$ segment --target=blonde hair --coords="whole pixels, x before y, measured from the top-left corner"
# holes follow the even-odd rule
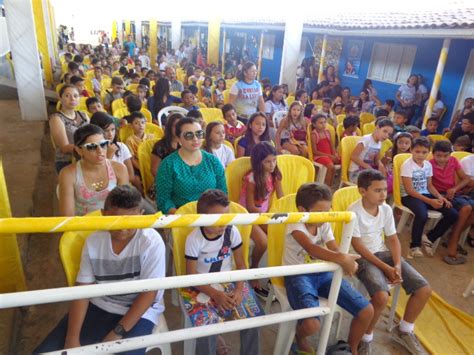
[[[288,125],[293,124],[295,127],[298,122],[303,128],[305,126],[304,109],[303,105],[298,101],[294,101],[290,106],[289,108],[287,118],[288,116]],[[292,108],[297,105],[299,105],[301,109],[299,117],[298,116],[297,121],[294,121],[293,116],[292,118],[291,112]]]

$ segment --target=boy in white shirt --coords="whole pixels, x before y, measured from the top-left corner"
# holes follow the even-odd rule
[[[199,274],[232,270],[232,255],[237,269],[246,269],[242,247],[242,240],[238,229],[234,226],[225,226],[223,227],[203,227],[197,228],[187,237],[185,249],[186,269],[186,274]],[[244,281],[235,282],[235,289],[229,294],[219,285],[205,285],[193,287],[203,294],[211,298],[219,308],[227,311],[234,310],[242,303],[244,287],[252,295],[251,287],[244,286]],[[229,213],[229,207],[230,203],[225,193],[215,189],[211,189],[204,192],[200,197],[197,203],[197,214],[222,214]],[[252,328],[241,331],[240,354],[259,354],[259,328]],[[200,337],[196,341],[196,355],[216,354],[216,348],[217,336]],[[255,301],[255,296],[251,295]]]
[[[285,245],[283,259],[283,265],[296,265],[321,261],[328,261],[338,263],[348,275],[353,275],[357,270],[357,264],[355,260],[360,256],[340,253],[329,223],[309,224],[299,224],[287,225],[285,236]],[[332,272],[317,273],[289,276],[285,276],[285,285],[290,306],[295,310],[315,307],[319,307],[319,296],[328,298],[332,280]],[[342,280],[337,303],[354,317],[352,321],[348,341],[353,354],[357,354],[359,343],[373,317],[373,309],[371,304],[356,290],[346,280]],[[315,183],[306,183],[299,188],[296,197],[296,204],[299,212],[328,212],[331,207],[331,192],[328,186]],[[313,354],[314,350],[308,342],[307,337],[316,333],[320,327],[319,317],[300,320],[296,328],[296,353],[304,353]]]
[[[347,210],[355,212],[357,218],[354,228],[352,243],[354,250],[362,257],[357,260],[359,267],[356,275],[366,288],[371,298],[371,302],[374,308],[374,317],[362,339],[361,348],[365,348],[365,353],[370,353],[370,344],[373,338],[373,331],[380,316],[387,304],[389,296],[389,284],[396,284],[401,283],[404,289],[410,296],[403,318],[398,326],[392,330],[392,338],[409,350],[411,354],[426,354],[413,332],[414,322],[423,309],[431,294],[431,289],[426,280],[409,264],[401,256],[401,246],[396,233],[395,224],[391,207],[384,202],[387,196],[387,181],[383,174],[375,170],[364,170],[358,176],[357,185],[362,198],[352,204]],[[389,247],[389,251],[384,242],[384,236]]]
[[[150,291],[146,292],[99,297],[72,301],[69,312],[33,353],[40,353],[129,338],[151,334],[161,315],[164,311],[163,299],[163,291]],[[80,269],[76,279],[76,285],[104,284],[111,282],[117,282],[161,278],[165,277],[165,247],[161,237],[153,228],[145,229],[128,229],[109,231],[98,231],[89,236],[83,246]],[[135,188],[128,185],[122,185],[114,188],[107,196],[102,214],[106,216],[135,215],[143,214],[141,194]],[[145,354],[145,349],[133,350],[133,354]]]

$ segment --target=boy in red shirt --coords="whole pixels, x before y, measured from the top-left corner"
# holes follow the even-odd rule
[[[459,213],[458,221],[452,228],[451,235],[448,245],[448,254],[442,259],[448,264],[453,265],[464,264],[467,260],[462,256],[457,256],[457,252],[466,253],[462,248],[458,249],[457,246],[460,236],[463,230],[473,223],[473,213],[474,201],[467,196],[463,196],[457,193],[470,183],[470,178],[463,170],[458,160],[450,155],[452,151],[452,144],[448,141],[437,141],[433,148],[433,159],[430,160],[433,172],[432,182],[435,188],[448,199]]]
[[[231,104],[227,104],[222,107],[222,111],[224,118],[226,122],[224,126],[226,139],[233,144],[236,139],[244,135],[247,129],[247,127],[241,122],[237,120],[237,115],[234,106]]]

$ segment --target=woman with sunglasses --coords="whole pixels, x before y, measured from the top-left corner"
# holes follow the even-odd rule
[[[173,214],[180,207],[189,202],[197,200],[203,192],[209,189],[219,189],[227,193],[224,170],[219,160],[211,154],[200,149],[205,135],[201,126],[194,119],[187,117],[178,121],[175,128],[180,148],[165,158],[162,162],[157,173],[155,182],[156,190],[156,198],[158,210],[166,214]]]
[[[104,131],[99,127],[91,123],[76,130],[74,134],[74,144],[75,154],[78,159],[78,161],[62,169],[59,175],[59,212],[61,216],[81,216],[103,208],[105,200],[109,192],[117,185],[124,185],[129,183],[129,178],[126,166],[120,162],[112,161],[107,159],[107,148],[110,142],[104,138]]]

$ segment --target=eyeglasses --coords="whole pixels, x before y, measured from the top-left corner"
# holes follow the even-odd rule
[[[89,151],[95,151],[99,146],[101,149],[105,149],[109,145],[110,141],[106,140],[104,140],[98,143],[87,143],[82,145],[81,147],[82,147]]]
[[[205,135],[205,133],[203,130],[199,130],[195,132],[191,132],[191,131],[183,133],[183,137],[184,139],[189,141],[194,139],[195,136],[198,139],[203,139]]]

